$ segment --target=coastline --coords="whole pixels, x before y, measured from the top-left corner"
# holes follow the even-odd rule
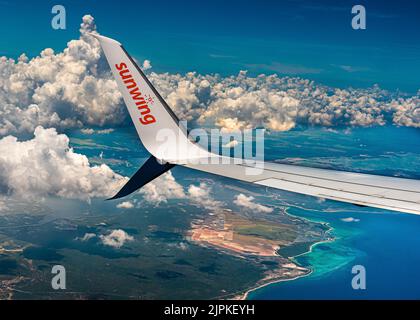
[[[249,284],[248,288],[244,288],[232,293],[228,293],[213,297],[213,299],[221,299],[246,300],[251,292],[255,291],[269,285],[276,283],[295,280],[312,274],[314,271],[309,265],[305,266],[297,261],[298,257],[311,253],[318,244],[336,241],[336,238],[330,234],[335,229],[327,222],[291,214],[286,206],[282,211],[287,216],[311,223],[322,224],[325,228],[322,237],[313,238],[302,249],[294,249],[288,253],[284,252],[283,255],[280,251],[279,244],[274,241],[270,242],[270,248],[264,247],[254,245],[252,242],[248,243],[233,242],[233,232],[231,224],[225,224],[225,226],[222,230],[209,228],[201,220],[196,223],[192,222],[192,227],[187,236],[188,240],[198,243],[203,246],[214,248],[235,256],[246,258],[247,257],[255,259],[267,257],[278,258],[279,264],[274,268],[266,271],[259,280]],[[230,245],[226,245],[226,241],[234,243]],[[294,244],[291,241],[288,245]],[[230,227],[226,229],[226,225]]]
[[[307,273],[290,278],[286,279],[285,278],[277,279],[260,284],[247,290],[242,294],[235,295],[233,299],[236,300],[246,300],[251,292],[255,291],[272,284],[288,281],[291,281],[311,275],[314,271],[314,269],[301,266],[299,264],[295,259],[299,257],[311,253],[313,250],[313,248],[320,244],[325,243],[332,242],[336,240],[335,238],[331,238],[315,242],[309,246],[309,250],[305,252],[299,254],[288,258],[299,267],[304,268],[309,271]],[[329,223],[325,222],[322,223],[328,227],[327,233],[331,233],[334,229]],[[286,208],[285,213],[291,216],[298,217],[290,213]],[[307,218],[302,218],[311,221],[313,221]],[[320,223],[317,220],[316,222]]]
[[[300,266],[302,268],[304,268],[309,271],[305,274],[300,275],[290,278],[286,279],[282,278],[283,279],[278,279],[261,284],[247,290],[242,294],[238,295],[233,298],[235,300],[246,300],[249,294],[250,293],[257,290],[272,284],[289,281],[291,281],[311,275],[314,271],[313,269]],[[311,245],[310,246],[308,251],[289,258],[294,262],[298,265],[299,265],[295,260],[295,258],[311,253],[314,247],[317,245],[323,243],[332,242],[336,239],[327,239],[329,240],[324,240],[317,242],[316,242]]]
[[[249,294],[252,292],[272,284],[289,281],[291,281],[304,277],[308,276],[313,273],[313,270],[311,269],[306,269],[309,271],[305,274],[299,275],[292,278],[284,279],[285,278],[279,279],[278,279],[264,283],[255,287],[249,289],[244,292],[243,294],[235,296],[233,299],[234,300],[246,300]]]

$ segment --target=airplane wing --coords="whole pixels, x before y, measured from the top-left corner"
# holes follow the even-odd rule
[[[99,40],[121,92],[139,136],[146,149],[151,153],[151,157],[113,199],[128,195],[176,165],[182,165],[189,168],[264,186],[332,200],[351,203],[356,205],[373,207],[414,214],[420,214],[420,181],[416,180],[322,169],[266,162],[252,163],[222,156],[209,152],[198,145],[190,141],[186,129],[181,126],[176,116],[121,44],[114,40],[97,34],[91,34]],[[177,137],[173,143],[169,143],[165,138],[169,136]],[[253,168],[257,168],[258,173],[248,174]]]
[[[245,164],[187,164],[186,167],[264,186],[342,202],[346,202],[362,206],[373,207],[414,214],[420,214],[420,181],[416,180],[357,173],[322,169],[275,163],[265,162],[259,175],[250,175],[246,173],[246,168],[254,168]]]

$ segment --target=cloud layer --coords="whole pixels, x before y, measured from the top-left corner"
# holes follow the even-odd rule
[[[255,77],[249,77],[246,72],[242,71],[238,75],[225,78],[209,75],[199,75],[191,73],[184,76],[165,74],[151,74],[152,79],[167,97],[167,101],[184,119],[191,120],[197,119],[199,124],[221,127],[228,130],[262,127],[278,131],[290,130],[297,125],[315,125],[331,127],[336,126],[360,126],[383,125],[390,123],[403,126],[420,127],[420,94],[410,97],[403,97],[381,89],[377,86],[367,89],[337,89],[324,86],[300,78],[280,77],[276,75],[262,75]]]
[[[202,75],[191,72],[184,75],[167,73],[159,74],[153,72],[149,74],[151,80],[181,119],[197,121],[201,125],[221,127],[230,130],[262,126],[272,130],[288,130],[298,125],[349,126],[360,126],[381,125],[392,123],[403,126],[420,127],[420,92],[416,95],[409,97],[387,92],[376,87],[365,89],[337,89],[324,86],[296,77],[280,77],[273,75],[248,76],[246,71],[241,71],[238,75],[227,77],[215,75]],[[15,134],[31,134],[38,125],[62,129],[88,126],[121,125],[126,120],[127,114],[116,84],[112,77],[97,41],[86,33],[97,32],[93,17],[86,15],[80,29],[80,39],[70,41],[64,51],[56,53],[51,49],[45,49],[36,57],[30,60],[23,53],[17,61],[4,57],[0,57],[0,135]],[[151,64],[148,59],[142,63],[143,69],[151,69]]]
[[[86,156],[76,153],[69,146],[69,139],[66,135],[57,133],[55,129],[45,129],[37,126],[34,133],[34,138],[26,141],[19,141],[15,136],[8,136],[0,139],[0,193],[7,194],[13,194],[26,197],[52,195],[67,198],[74,198],[87,200],[93,197],[109,197],[125,183],[128,179],[117,174],[106,165],[91,166]]]

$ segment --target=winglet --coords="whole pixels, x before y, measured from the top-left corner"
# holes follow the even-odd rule
[[[101,44],[103,43],[116,44],[120,46],[122,44],[117,41],[108,37],[106,37],[96,33],[87,33],[97,39]]]
[[[145,148],[157,159],[172,163],[180,164],[185,163],[193,159],[207,158],[211,155],[208,151],[194,144],[188,139],[186,130],[180,124],[178,118],[151,83],[132,57],[128,54],[119,42],[107,37],[92,33],[91,35],[99,41],[104,52],[135,127],[140,138]],[[168,141],[169,138],[173,140]]]

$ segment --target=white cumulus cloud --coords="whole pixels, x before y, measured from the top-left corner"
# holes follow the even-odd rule
[[[67,198],[74,198],[87,200],[93,197],[107,197],[113,195],[128,179],[116,173],[106,165],[91,166],[88,159],[85,155],[76,153],[69,146],[69,139],[66,135],[57,133],[55,129],[45,129],[37,126],[34,133],[34,138],[30,140],[20,141],[14,136],[8,136],[0,139],[0,192],[7,194],[15,194],[23,197],[52,195]]]
[[[239,146],[239,142],[237,140],[233,140],[227,143],[222,146],[224,148],[233,148],[237,146],[238,144]]]
[[[128,233],[121,229],[114,229],[116,230],[112,230],[109,234],[105,235],[100,235],[99,238],[100,238],[103,245],[110,246],[114,248],[120,248],[127,242],[129,242],[134,241],[134,237],[129,235]]]
[[[111,128],[105,129],[95,130],[92,128],[84,128],[80,130],[82,134],[91,135],[95,133],[100,134],[107,134],[111,133],[116,129]]]
[[[361,220],[356,218],[350,217],[346,217],[348,218],[342,218],[341,220],[344,222],[358,222]]]
[[[62,52],[55,53],[51,48],[44,49],[39,55],[30,60],[23,54],[17,61],[4,57],[0,58],[0,120],[0,135],[30,133],[39,125],[46,127],[68,128],[81,127],[85,124],[103,125],[107,123],[121,124],[126,115],[122,102],[120,93],[115,82],[110,76],[108,67],[103,59],[101,49],[97,41],[86,33],[95,32],[96,28],[92,17],[87,15],[83,19],[80,30],[80,39],[70,41]]]
[[[80,130],[83,134],[89,135],[94,134],[95,130],[91,128],[84,128]]]
[[[140,189],[139,193],[142,194],[145,200],[153,204],[158,205],[162,203],[166,203],[171,199],[187,199],[196,205],[206,208],[210,210],[214,210],[220,207],[222,203],[216,200],[211,197],[211,188],[206,183],[202,182],[197,186],[192,184],[188,186],[185,191],[181,184],[177,182],[170,170],[168,172],[157,178]]]
[[[236,205],[258,212],[270,213],[274,210],[271,208],[254,202],[255,198],[251,196],[247,196],[241,193],[242,194],[237,195],[234,201],[233,201]]]
[[[120,203],[115,207],[119,208],[124,209],[130,209],[134,208],[134,204],[132,202],[128,201],[125,201]]]
[[[210,210],[215,210],[220,208],[222,204],[220,201],[214,200],[211,196],[211,188],[206,183],[202,182],[197,186],[193,185],[188,186],[188,191],[189,199],[195,203],[200,205],[201,206]]]
[[[142,65],[142,69],[144,70],[148,70],[152,68],[152,66],[150,60],[144,60],[143,64]]]
[[[140,193],[143,194],[144,199],[149,202],[154,203],[157,205],[161,203],[166,203],[170,199],[181,199],[186,197],[183,188],[175,179],[170,171],[167,172],[146,185],[140,189]]]
[[[83,242],[90,241],[88,240],[92,239],[96,237],[96,234],[94,233],[85,233],[83,237],[78,237],[74,240],[79,240]]]

